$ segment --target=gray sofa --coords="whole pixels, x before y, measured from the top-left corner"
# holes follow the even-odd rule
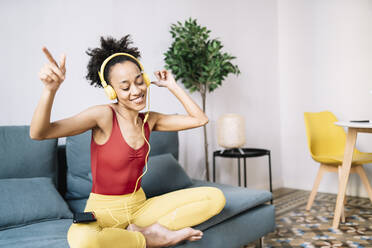
[[[17,248],[31,247],[68,248],[66,237],[67,231],[72,222],[73,211],[83,211],[92,186],[90,167],[90,131],[75,136],[67,137],[65,145],[58,145],[58,139],[51,139],[39,141],[29,139],[29,126],[0,126],[0,247]],[[275,227],[274,206],[269,204],[272,195],[267,191],[250,189],[190,179],[178,163],[178,132],[152,132],[150,138],[151,150],[147,172],[142,181],[142,186],[148,198],[183,188],[203,186],[212,186],[220,188],[224,192],[226,199],[226,205],[222,212],[196,227],[204,232],[203,238],[195,242],[184,242],[174,247],[180,248],[193,247],[237,248],[253,241],[258,240],[266,234],[273,231]]]

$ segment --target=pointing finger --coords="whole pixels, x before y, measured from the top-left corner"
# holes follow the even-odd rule
[[[44,46],[43,48],[42,46],[42,50],[46,56],[49,61],[57,66],[58,66],[57,62],[56,62],[51,54],[48,49]]]

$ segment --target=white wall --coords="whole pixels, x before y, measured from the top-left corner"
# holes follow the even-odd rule
[[[45,44],[57,58],[62,53],[67,53],[67,78],[58,92],[53,106],[51,118],[52,121],[71,116],[92,105],[107,103],[102,89],[91,87],[84,78],[89,57],[85,54],[86,48],[98,46],[99,37],[109,35],[119,38],[126,34],[131,34],[135,45],[141,50],[143,65],[149,74],[164,66],[163,54],[171,44],[170,24],[192,17],[197,18],[199,23],[212,30],[211,36],[220,38],[225,46],[225,51],[237,56],[236,62],[242,71],[240,77],[230,76],[221,87],[207,97],[207,114],[210,119],[208,126],[210,150],[210,164],[212,151],[218,148],[215,131],[217,118],[224,113],[240,113],[246,117],[247,146],[266,148],[272,150],[273,179],[275,188],[282,186],[281,175],[279,96],[277,0],[265,0],[199,1],[195,0],[125,1],[114,0],[108,1],[75,1],[71,0],[61,1],[36,0],[32,1],[13,1],[9,0],[0,2],[0,72],[2,76],[0,87],[0,125],[29,125],[43,86],[36,75],[46,59],[40,49]],[[201,179],[204,164],[203,135],[202,128],[180,132],[180,161],[190,176]],[[167,89],[151,86],[151,110],[167,113],[185,113],[183,107]],[[263,158],[248,159],[248,186],[258,188],[268,188],[267,160]],[[237,174],[236,161],[225,159],[218,159],[218,169],[217,178],[219,182],[237,185]],[[195,93],[191,95],[200,105],[201,97]]]
[[[312,0],[279,0],[278,5],[280,96],[281,140],[281,160],[284,186],[311,190],[319,165],[311,159],[307,146],[303,116],[306,111],[313,112],[328,110],[332,111],[341,120],[362,119],[372,119],[372,112],[368,106],[372,106],[372,96],[369,92],[372,88],[372,14],[372,2],[367,0]],[[337,173],[330,173],[323,178],[319,191],[337,193]],[[359,178],[352,174],[347,194],[367,196]],[[365,134],[358,134],[357,146],[360,150],[372,152],[372,136]],[[372,175],[372,169],[367,164],[366,169],[370,179]]]
[[[225,46],[225,50],[237,56],[236,62],[243,73],[238,77],[230,76],[219,89],[207,96],[207,114],[210,119],[208,126],[210,158],[212,164],[212,151],[218,148],[215,131],[217,118],[224,113],[239,113],[246,117],[246,146],[266,148],[272,151],[274,188],[283,186],[310,190],[319,165],[310,158],[307,146],[302,112],[328,110],[334,112],[339,119],[372,119],[372,113],[366,106],[372,105],[372,96],[369,92],[372,88],[372,62],[372,2],[367,0],[265,0],[199,1],[195,0],[125,1],[71,1],[9,1],[0,2],[0,72],[2,76],[0,87],[0,125],[22,125],[29,124],[41,92],[42,84],[38,79],[37,73],[45,60],[40,47],[45,44],[57,58],[63,52],[67,54],[67,78],[56,97],[51,117],[52,121],[73,115],[92,105],[108,103],[101,89],[91,87],[84,78],[88,56],[84,53],[88,47],[97,47],[100,35],[111,35],[117,38],[129,33],[142,52],[142,61],[149,74],[164,66],[163,55],[171,43],[169,31],[170,24],[190,17],[197,18],[199,23],[212,30],[211,36],[220,38]],[[180,161],[190,176],[202,179],[204,162],[202,127],[180,132]],[[151,91],[151,109],[165,113],[185,113],[184,109],[174,96],[165,89],[152,86]],[[267,161],[264,157],[248,159],[248,187],[268,188]],[[236,161],[217,158],[217,181],[237,185],[237,174]],[[320,191],[337,193],[337,175],[330,174],[325,176],[320,186]],[[351,176],[347,194],[367,196],[358,178]],[[358,136],[357,147],[363,151],[371,151],[372,136],[364,134]],[[191,97],[200,104],[200,96],[195,92]],[[371,180],[372,170],[366,166],[367,173]]]

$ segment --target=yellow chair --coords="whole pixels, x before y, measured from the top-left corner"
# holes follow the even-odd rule
[[[306,210],[310,210],[316,195],[319,184],[325,172],[339,172],[338,176],[340,181],[341,168],[346,141],[346,134],[343,128],[334,124],[334,123],[338,121],[336,117],[329,111],[322,111],[324,112],[312,113],[308,112],[304,113],[305,124],[308,144],[311,156],[315,161],[320,163],[320,165],[315,182],[306,207]],[[357,173],[360,177],[368,193],[369,197],[372,202],[372,189],[362,164],[372,163],[372,153],[364,153],[355,149],[353,155],[352,165],[350,173]],[[345,222],[344,210],[342,213],[342,221]]]

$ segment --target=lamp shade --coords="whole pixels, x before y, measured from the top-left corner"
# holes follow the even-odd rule
[[[238,148],[244,146],[245,142],[246,142],[245,137],[245,123],[244,118],[240,115],[231,113],[229,114],[225,114],[221,116],[218,120],[217,127],[217,139],[218,143],[221,147],[228,148]]]

